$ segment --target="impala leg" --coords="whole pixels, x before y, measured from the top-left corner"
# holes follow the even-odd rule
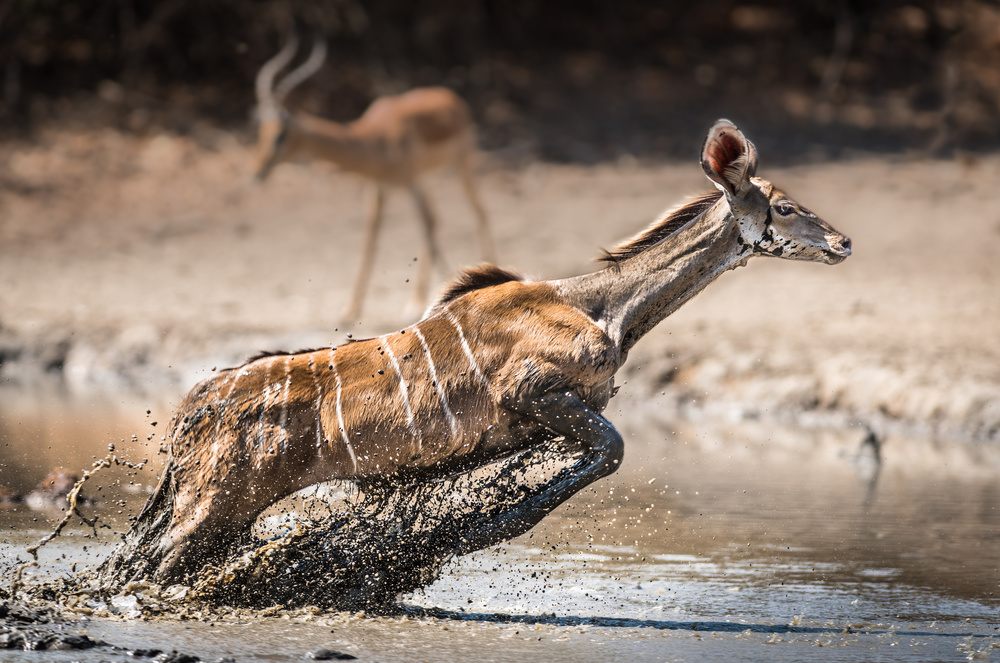
[[[492,263],[496,263],[496,255],[489,221],[484,208],[479,197],[473,174],[473,165],[471,155],[467,155],[460,161],[459,172],[461,182],[475,214],[477,223],[476,230],[482,260]]]
[[[422,309],[427,303],[432,265],[436,266],[446,275],[449,271],[444,261],[443,254],[437,241],[436,224],[436,219],[426,195],[420,186],[416,183],[411,186],[411,190],[420,218],[424,233],[424,245],[419,261],[412,305],[417,309]]]
[[[381,185],[375,184],[369,190],[369,195],[361,258],[352,288],[350,299],[344,313],[344,318],[348,321],[355,321],[359,316],[373,266],[378,234],[381,228],[385,195],[385,188]]]
[[[583,458],[531,492],[525,500],[488,521],[463,532],[458,554],[475,551],[513,538],[526,532],[562,503],[593,482],[614,472],[619,466],[623,457],[624,443],[619,433],[604,417],[595,412],[574,393],[567,391],[547,394],[532,400],[517,411],[536,420],[574,445],[584,450]]]

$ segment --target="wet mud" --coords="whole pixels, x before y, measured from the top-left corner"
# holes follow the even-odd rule
[[[102,657],[113,656],[124,660],[149,659],[155,663],[195,663],[201,660],[198,656],[183,653],[176,650],[165,651],[155,648],[127,648],[114,645],[80,632],[78,623],[53,607],[36,607],[21,601],[0,599],[0,650],[7,650],[8,660],[15,651],[34,652],[46,652],[46,656],[56,656],[61,654],[95,651]]]

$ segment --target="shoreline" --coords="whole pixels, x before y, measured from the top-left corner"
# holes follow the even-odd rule
[[[869,428],[878,434],[956,441],[1000,449],[1000,385],[969,377],[931,384],[926,378],[932,367],[922,372],[897,370],[870,357],[838,356],[815,362],[799,362],[798,367],[762,362],[753,350],[717,352],[694,343],[637,348],[615,378],[624,393],[611,402],[609,410],[626,398],[639,408],[656,411],[659,418],[723,423],[764,422],[807,428]],[[9,393],[13,401],[31,402],[34,393],[56,394],[68,402],[145,398],[164,403],[177,403],[187,391],[218,368],[236,366],[258,351],[327,346],[328,335],[318,331],[280,334],[235,334],[225,340],[172,338],[158,344],[151,335],[144,343],[127,331],[115,338],[89,339],[67,334],[52,345],[53,334],[39,334],[42,344],[3,330],[0,334],[0,375],[4,375],[0,391]]]

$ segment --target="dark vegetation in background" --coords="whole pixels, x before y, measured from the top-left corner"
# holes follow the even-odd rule
[[[919,150],[934,154],[995,147],[1000,134],[1000,7],[984,0],[818,0],[811,2],[760,0],[751,4],[725,0],[639,2],[634,0],[336,0],[319,4],[284,0],[0,0],[0,136],[22,137],[49,124],[110,125],[126,131],[190,131],[194,124],[207,121],[228,128],[249,129],[255,71],[281,46],[294,13],[327,38],[331,50],[324,68],[293,94],[288,105],[344,121],[358,115],[375,96],[419,85],[443,84],[456,90],[472,103],[485,149],[557,160],[589,161],[633,155],[640,157],[691,156],[709,122],[722,115],[748,127],[767,154],[791,156],[832,155],[851,149]]]

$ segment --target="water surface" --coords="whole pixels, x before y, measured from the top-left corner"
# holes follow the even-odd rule
[[[378,661],[519,661],[531,656],[556,661],[767,660],[961,660],[999,658],[1000,492],[993,452],[963,442],[884,437],[878,466],[862,430],[818,431],[760,422],[727,425],[662,419],[646,405],[627,404],[609,414],[627,438],[626,462],[618,473],[576,496],[525,537],[453,562],[433,586],[401,600],[410,613],[397,617],[299,613],[259,616],[215,614],[196,621],[93,618],[78,628],[121,647],[176,649],[209,660],[297,660],[323,646]],[[84,468],[112,442],[127,453],[154,458],[165,420],[156,407],[135,403],[112,411],[93,406],[86,417],[8,408],[0,413],[1,483],[28,490],[54,463]],[[89,528],[75,527],[43,550],[41,574],[69,573],[74,565],[96,564],[145,497],[141,488],[156,479],[153,471],[131,476],[119,468],[93,479],[98,504],[86,508],[109,524],[95,541]],[[24,546],[44,535],[60,511],[38,512],[19,505],[0,509],[0,554],[7,579]],[[132,660],[123,653],[96,650],[67,654],[7,652],[5,660]]]

